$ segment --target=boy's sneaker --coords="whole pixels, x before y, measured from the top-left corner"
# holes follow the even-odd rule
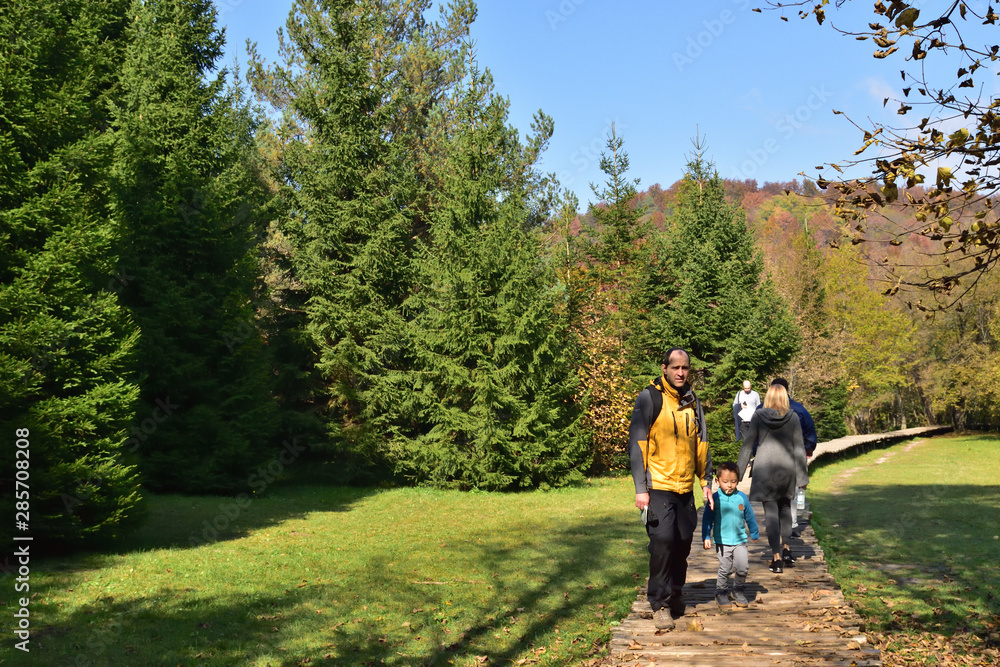
[[[772,573],[783,573],[783,563],[780,559],[778,560],[773,560],[769,563],[768,568]]]
[[[785,565],[789,565],[790,566],[794,564],[796,559],[793,556],[791,551],[787,548],[783,548],[782,553],[782,559]]]
[[[745,595],[744,589],[740,587],[734,589],[730,594],[733,603],[738,607],[748,607],[748,601]]]
[[[675,627],[675,623],[668,608],[662,608],[655,611],[653,615],[654,626],[659,630],[670,630]]]
[[[725,590],[717,590],[715,596],[716,602],[720,608],[726,608],[731,606],[730,597],[730,593]]]

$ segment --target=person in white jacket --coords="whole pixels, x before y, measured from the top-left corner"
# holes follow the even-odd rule
[[[744,440],[749,427],[750,421],[757,408],[761,403],[761,399],[759,394],[751,389],[751,382],[745,379],[742,390],[738,392],[733,402],[733,411],[735,431],[735,437],[738,442]]]

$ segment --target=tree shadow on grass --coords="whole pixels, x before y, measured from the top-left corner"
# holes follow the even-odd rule
[[[473,559],[482,574],[475,580],[420,581],[410,572],[396,572],[376,555],[329,583],[240,598],[238,594],[208,597],[151,592],[140,598],[122,601],[104,597],[96,608],[80,610],[36,632],[37,648],[25,664],[119,665],[124,664],[248,664],[261,658],[274,665],[298,665],[308,658],[312,664],[366,665],[371,664],[424,665],[468,664],[480,655],[488,655],[489,664],[507,664],[531,650],[563,651],[566,647],[542,646],[540,642],[558,639],[570,645],[579,639],[569,630],[583,613],[605,630],[609,621],[625,615],[640,579],[622,564],[622,542],[634,537],[640,544],[634,525],[623,526],[620,514],[610,513],[566,521],[544,536],[521,535],[492,540],[465,539],[444,557]],[[159,661],[135,659],[149,645],[155,646]],[[410,619],[404,624],[385,625],[381,616],[397,618],[400,613]],[[620,610],[606,604],[609,598],[627,600]],[[578,661],[590,648],[581,643],[572,662]],[[537,549],[537,557],[525,558],[525,549]],[[637,554],[636,567],[644,566],[644,557]],[[562,623],[565,635],[552,634]]]
[[[1000,507],[1000,489],[996,486],[936,485],[851,485],[835,494],[818,494],[812,499],[817,510],[812,519],[829,561],[866,573],[880,572],[877,595],[859,596],[859,606],[874,605],[872,610],[890,615],[889,630],[915,629],[947,634],[964,630],[988,639],[990,622],[996,625],[1000,611],[1000,573],[995,566],[1000,554],[995,518]],[[886,601],[894,598],[914,600],[922,611],[889,608]]]
[[[147,493],[144,510],[145,516],[140,526],[125,536],[67,554],[58,553],[48,554],[40,564],[41,569],[60,570],[68,557],[75,561],[81,557],[123,554],[158,549],[194,548],[217,542],[240,539],[255,531],[280,524],[291,519],[302,518],[311,512],[348,512],[357,502],[382,490],[371,488],[313,485],[304,486],[291,481],[275,483],[259,496],[251,490],[239,496],[194,496],[169,494],[157,495]]]

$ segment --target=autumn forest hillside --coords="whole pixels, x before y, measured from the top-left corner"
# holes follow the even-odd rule
[[[834,214],[834,196],[807,179],[777,183],[721,179],[727,203],[742,210],[754,242],[762,252],[767,275],[790,308],[802,337],[801,347],[779,372],[791,381],[792,393],[816,415],[821,439],[853,433],[877,432],[926,424],[951,424],[958,428],[997,428],[1000,418],[998,407],[1000,371],[1000,282],[988,274],[950,310],[933,312],[922,304],[930,296],[917,290],[899,290],[891,272],[909,271],[919,277],[919,267],[933,260],[934,242],[923,234],[906,234],[900,243],[892,234],[872,235],[862,243],[852,243]],[[669,235],[683,178],[665,189],[657,183],[637,193],[630,203],[651,226]],[[575,218],[571,233],[585,239],[599,225],[595,211],[607,207],[603,201]],[[895,230],[920,227],[905,211],[885,210]],[[757,387],[770,378],[749,377]]]

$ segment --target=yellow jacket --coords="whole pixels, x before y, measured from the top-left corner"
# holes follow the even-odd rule
[[[703,412],[699,401],[687,385],[676,391],[661,376],[637,397],[631,420],[629,448],[636,493],[644,493],[651,489],[664,490],[682,493],[692,491],[696,485],[702,487],[710,484],[711,461]],[[655,398],[650,392],[656,392],[663,401],[659,413],[655,414]]]

